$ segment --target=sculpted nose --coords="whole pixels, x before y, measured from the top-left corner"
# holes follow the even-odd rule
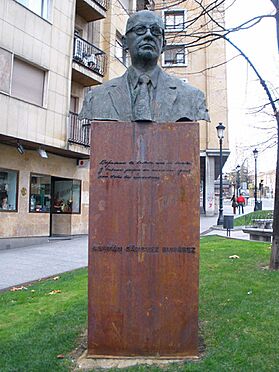
[[[145,38],[148,38],[153,39],[153,36],[149,28],[148,28],[145,34]]]

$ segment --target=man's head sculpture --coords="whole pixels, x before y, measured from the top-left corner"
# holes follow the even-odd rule
[[[84,119],[104,121],[108,120],[129,122],[134,121],[152,121],[160,123],[167,122],[209,120],[204,94],[198,89],[183,82],[179,79],[164,72],[157,64],[160,56],[164,49],[166,44],[164,32],[164,24],[162,18],[154,12],[145,10],[134,13],[128,20],[123,41],[124,48],[129,51],[131,58],[131,65],[123,75],[106,82],[92,89],[86,94],[79,118]]]
[[[123,38],[123,42],[125,49],[129,50],[131,56],[132,64],[137,67],[140,65],[144,65],[145,67],[152,66],[157,63],[160,55],[163,51],[166,44],[164,36],[164,24],[162,18],[155,13],[147,10],[143,10],[134,14],[128,19],[125,36]]]

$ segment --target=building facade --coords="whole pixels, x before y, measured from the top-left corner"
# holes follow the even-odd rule
[[[102,84],[107,65],[106,55],[100,47],[100,20],[107,16],[108,0],[62,0],[1,0],[0,5],[0,99],[1,114],[0,127],[0,238],[87,234],[89,153],[90,147],[89,128],[77,120],[77,115],[87,87]]]
[[[153,1],[111,0],[1,0],[0,5],[0,105],[1,109],[0,130],[0,238],[38,237],[56,235],[71,235],[86,234],[88,226],[90,129],[86,122],[79,120],[77,116],[87,89],[124,73],[129,63],[129,58],[121,43],[128,15],[137,10],[149,8],[158,11],[165,19],[168,46],[162,57],[161,64],[168,72],[188,81],[205,92],[211,116],[211,123],[202,123],[200,135],[201,151],[201,208],[208,214],[214,214],[214,180],[219,172],[217,167],[219,150],[215,127],[219,121],[227,124],[226,77],[225,66],[207,71],[208,66],[219,63],[226,56],[223,43],[188,54],[183,37],[176,32],[179,27],[186,27],[185,20],[192,16],[191,9],[182,5],[169,7],[165,10]],[[229,147],[225,137],[225,150]]]
[[[228,129],[227,86],[226,69],[226,57],[225,42],[221,39],[205,46],[201,37],[213,30],[214,25],[206,14],[201,16],[201,11],[196,2],[191,0],[180,2],[170,0],[166,1],[155,1],[154,9],[161,13],[165,23],[167,45],[161,61],[162,66],[167,72],[200,89],[205,93],[211,121],[207,122],[200,121],[200,212],[210,216],[218,211],[218,199],[215,194],[214,183],[220,174],[220,151],[216,128],[219,122],[223,123],[226,128],[223,141],[223,165],[229,156]],[[217,8],[213,18],[220,24],[224,24],[225,16],[224,4]],[[205,10],[212,0],[207,0],[202,3]]]

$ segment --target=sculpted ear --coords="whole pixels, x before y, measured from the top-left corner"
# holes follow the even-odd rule
[[[126,35],[122,36],[122,44],[125,51],[129,50],[128,49],[127,41],[127,37],[125,36]]]
[[[163,53],[166,49],[167,42],[165,38],[163,41],[163,43],[161,53]]]

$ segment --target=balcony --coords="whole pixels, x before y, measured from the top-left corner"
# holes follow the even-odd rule
[[[79,120],[78,118],[78,114],[76,113],[70,112],[69,115],[69,133],[68,142],[74,144],[78,144],[86,147],[90,147],[90,128],[89,121],[87,120]]]
[[[106,71],[107,59],[105,53],[92,44],[83,39],[79,36],[75,34],[74,39],[73,62],[72,79],[80,83],[84,86],[89,86],[101,84]]]
[[[144,10],[154,10],[155,5],[154,0],[137,0],[136,5],[136,9],[137,11]]]
[[[108,8],[109,4],[109,0],[76,0],[76,13],[86,20],[88,22],[94,21],[105,18],[106,16],[106,12]]]

